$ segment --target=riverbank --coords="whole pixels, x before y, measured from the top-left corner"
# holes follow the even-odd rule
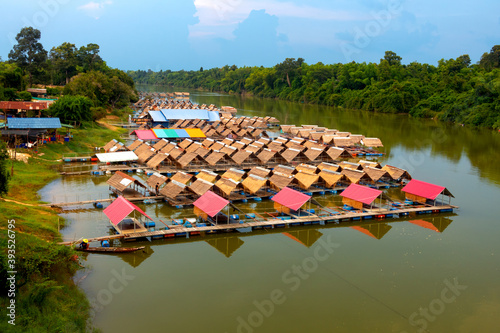
[[[16,161],[12,163],[14,174],[11,179],[9,191],[4,200],[0,198],[1,220],[0,246],[6,250],[11,243],[8,239],[15,239],[15,277],[16,281],[15,296],[7,298],[8,285],[4,284],[5,291],[0,299],[1,318],[7,318],[7,311],[15,315],[15,326],[3,319],[0,323],[0,332],[83,332],[94,331],[89,320],[90,306],[85,294],[73,281],[73,276],[81,267],[75,251],[69,247],[58,245],[62,238],[59,230],[65,226],[65,220],[58,215],[58,210],[38,206],[41,202],[37,192],[47,184],[60,176],[55,168],[64,154],[91,151],[93,147],[101,146],[125,131],[121,129],[114,130],[98,124],[87,124],[86,127],[73,130],[73,141],[50,143],[40,148],[37,154],[28,150],[20,152],[31,156],[26,162]],[[3,264],[0,274],[3,282],[10,276],[7,267],[10,263],[5,250],[0,255]],[[7,233],[8,224],[14,225],[14,238]],[[15,313],[7,309],[12,299],[15,299]]]

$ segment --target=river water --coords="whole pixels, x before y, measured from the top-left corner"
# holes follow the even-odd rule
[[[241,115],[271,115],[288,124],[313,124],[383,139],[385,156],[378,159],[381,164],[390,164],[407,169],[414,178],[445,186],[457,197],[451,202],[461,207],[452,215],[425,215],[412,219],[390,220],[361,225],[293,229],[241,234],[200,236],[187,239],[163,240],[138,244],[146,246],[146,253],[108,256],[95,254],[83,255],[81,259],[86,268],[77,274],[76,280],[94,305],[93,324],[104,332],[369,332],[499,332],[497,316],[500,312],[500,209],[498,205],[500,196],[500,133],[425,120],[412,119],[404,115],[388,115],[256,98],[193,91],[190,98],[197,103],[235,106]],[[106,197],[110,194],[104,176],[76,176],[59,178],[40,191],[43,200],[52,201]],[[69,225],[61,231],[65,240],[106,235],[109,231],[109,223],[101,210],[84,209],[62,213]],[[192,214],[192,209],[176,210],[160,203],[140,206],[153,218],[165,220]],[[273,206],[266,201],[238,206],[246,210],[270,210]],[[339,203],[337,196],[318,199],[326,204]],[[138,87],[143,90],[167,91],[161,88]]]

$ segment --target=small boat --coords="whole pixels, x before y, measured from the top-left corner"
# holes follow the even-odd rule
[[[78,248],[80,247],[74,248],[78,251],[86,252],[101,253],[120,253],[133,252],[144,249],[145,247],[143,246],[141,247],[132,247],[128,248],[122,247],[90,247],[86,249]]]

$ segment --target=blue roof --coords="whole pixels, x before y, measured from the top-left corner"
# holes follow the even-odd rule
[[[219,120],[218,112],[214,111],[210,111],[203,109],[162,109],[161,111],[167,120],[181,120],[179,119],[187,120],[191,120],[198,119],[202,120],[215,121],[210,118]],[[216,112],[216,115],[212,114]]]
[[[166,122],[167,120],[161,111],[149,111],[150,116],[151,115],[153,122]]]
[[[219,112],[217,111],[209,111],[208,113],[209,117],[209,121],[211,122],[220,121],[220,119]]]
[[[60,118],[7,118],[7,127],[10,129],[54,129],[61,128]]]

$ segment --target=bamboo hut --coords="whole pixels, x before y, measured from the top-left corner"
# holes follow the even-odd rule
[[[288,175],[292,175],[294,173],[295,169],[295,168],[283,165],[279,165],[273,169],[273,173],[277,172]]]
[[[172,162],[176,163],[177,161],[184,152],[183,150],[177,147],[174,147],[169,153],[169,157],[172,161]]]
[[[156,187],[160,188],[168,181],[167,177],[156,172],[147,179],[146,183],[150,188],[150,192],[157,194],[156,191]]]
[[[245,197],[245,195],[240,194],[239,191],[242,190],[242,186],[240,182],[229,178],[221,177],[215,184],[214,189],[215,193],[216,193],[229,200],[236,200],[241,199]]]
[[[277,152],[266,148],[267,149],[263,149],[257,156],[258,159],[260,164],[265,165],[270,164],[277,154]]]
[[[390,173],[385,170],[380,169],[371,167],[366,167],[362,170],[375,182],[383,182],[388,183],[392,181],[392,177],[391,177]]]
[[[239,150],[237,153],[230,157],[235,164],[240,165],[241,165],[247,161],[248,161],[249,157],[253,155],[253,153],[249,151],[245,150]]]
[[[292,163],[298,157],[301,152],[300,150],[293,148],[289,148],[279,155],[288,163]]]
[[[381,169],[382,167],[378,162],[362,160],[361,160],[357,163],[360,164],[363,168],[367,167],[371,167]]]
[[[175,165],[176,164],[178,168],[185,169],[188,165],[192,166],[193,165],[200,165],[202,164],[202,160],[200,158],[196,153],[192,152],[187,152],[187,153],[183,155],[175,161]]]
[[[271,172],[271,170],[256,166],[257,167],[253,167],[249,172],[248,170],[247,175],[254,175],[263,178],[265,178],[269,176]]]
[[[373,180],[363,171],[348,169],[344,169],[340,172],[343,174],[348,178],[351,183],[356,184],[374,184]]]
[[[245,176],[245,172],[243,170],[239,170],[234,168],[231,168],[225,172],[221,177],[231,179],[238,182]]]
[[[271,199],[274,201],[274,207],[278,212],[288,214],[292,214],[300,210],[312,197],[295,190],[285,187]]]
[[[284,174],[279,172],[273,171],[272,175],[269,179],[269,184],[271,188],[276,190],[278,191],[288,186],[293,180],[293,176],[288,174]]]
[[[198,142],[194,142],[186,148],[185,149],[186,152],[190,153],[195,152],[198,148],[202,147],[202,144]]]
[[[156,143],[153,147],[155,150],[159,151],[165,147],[167,144],[168,146],[169,141],[165,139],[162,139]]]
[[[260,153],[261,149],[262,148],[258,146],[253,144],[251,144],[246,147],[246,150],[251,152],[255,155],[258,155]]]
[[[240,150],[246,147],[246,144],[240,141],[236,141],[230,146],[232,147]]]
[[[347,147],[352,146],[354,145],[350,137],[344,137],[336,136],[333,138],[333,142],[334,146],[339,147]]]
[[[364,138],[362,141],[362,145],[366,146],[367,147],[383,147],[383,145],[380,139],[378,138]]]
[[[413,201],[424,204],[426,204],[428,200],[435,204],[435,200],[441,195],[441,202],[444,202],[444,196],[448,196],[449,200],[449,203],[451,203],[451,198],[454,197],[448,189],[444,187],[421,181],[413,179],[400,191],[404,192],[407,199]]]
[[[378,198],[382,199],[383,192],[378,190],[374,189],[368,187],[355,184],[351,184],[350,186],[341,193],[342,199],[343,204],[350,206],[357,209],[361,210],[366,207],[373,208],[374,201]]]
[[[341,168],[344,169],[359,170],[363,170],[363,168],[360,164],[344,161],[340,161],[342,162],[338,163]]]
[[[185,149],[184,150],[190,146],[193,142],[191,139],[185,139],[179,143],[178,145],[181,149]]]
[[[227,145],[220,149],[220,151],[224,153],[230,157],[238,152],[238,149],[235,148]]]
[[[411,175],[405,170],[393,166],[387,165],[386,165],[381,169],[388,171],[394,181],[400,182],[404,180],[408,181],[412,179]]]
[[[352,134],[348,137],[350,137],[352,144],[361,144],[361,142],[365,137],[363,135],[357,134]]]
[[[192,175],[181,171],[177,172],[172,176],[170,180],[176,181],[183,184],[187,184],[193,177]]]
[[[146,164],[149,168],[153,169],[157,169],[160,165],[164,164],[164,161],[168,159],[169,154],[166,154],[159,152],[149,160]]]
[[[295,172],[303,172],[312,174],[316,174],[318,168],[315,166],[302,163],[295,167]]]
[[[160,152],[164,153],[168,153],[169,154],[173,149],[177,148],[177,144],[172,142],[170,142],[161,149]]]
[[[317,184],[317,183],[319,179],[319,175],[314,173],[303,172],[301,171],[294,175],[294,183],[298,184],[299,187],[304,190],[309,190],[312,185]]]
[[[319,184],[324,187],[327,188],[333,188],[345,186],[349,185],[351,183],[349,179],[344,174],[327,169],[323,169],[319,174],[320,179]]]
[[[254,175],[248,175],[248,177],[244,179],[241,183],[245,192],[251,194],[251,195],[255,195],[265,187],[267,183],[267,179]]]
[[[219,175],[215,173],[208,170],[202,169],[196,176],[197,179],[202,179],[208,182],[213,183],[219,178]]]
[[[302,144],[305,148],[309,148],[308,149],[313,147],[319,149],[324,150],[328,147],[314,140],[307,140]]]
[[[257,141],[253,142],[256,143],[258,142],[264,144],[262,145],[266,145],[270,143],[272,141],[268,138],[263,137],[259,138]]]
[[[224,165],[228,165],[229,161],[226,158],[226,154],[222,152],[218,151],[214,151],[211,153],[206,157],[204,159],[206,163],[211,166]]]
[[[253,143],[254,141],[253,139],[246,137],[244,137],[240,140],[243,144],[248,145],[249,145]]]
[[[210,138],[206,138],[202,143],[202,145],[206,148],[210,148],[215,142],[214,140]]]
[[[188,190],[192,192],[197,196],[201,196],[212,189],[214,185],[214,184],[205,180],[200,178],[201,179],[196,179],[188,188]]]
[[[103,149],[105,152],[109,152],[111,148],[115,146],[118,142],[116,139],[113,139],[110,141],[105,145],[104,145]]]
[[[280,130],[284,133],[290,133],[291,128],[296,126],[294,125],[286,125],[282,124],[281,126],[280,124]]]
[[[123,143],[119,142],[114,145],[114,146],[110,148],[108,152],[114,152],[123,151],[127,150]]]
[[[274,141],[267,145],[267,149],[273,150],[274,151],[280,153],[286,149],[286,146],[285,146],[279,142],[275,141]]]
[[[146,164],[147,161],[156,154],[156,151],[152,148],[148,149],[150,150],[145,150],[136,156],[138,156],[138,162],[141,164]]]
[[[312,147],[308,149],[303,153],[307,160],[312,162],[315,161],[329,161],[331,157],[327,154],[323,148],[321,149],[314,147]]]
[[[215,151],[219,151],[226,145],[219,141],[217,141],[211,145],[210,148],[211,150]]]
[[[145,141],[139,139],[137,140],[136,140],[131,144],[128,146],[127,147],[128,150],[133,151],[143,144],[144,142]]]
[[[202,146],[195,151],[193,152],[199,156],[199,157],[204,158],[210,154],[211,152],[211,150],[206,148]]]
[[[343,169],[339,166],[340,165],[334,164],[323,162],[322,163],[318,165],[318,169],[322,171],[325,170],[327,170],[335,172],[339,172]]]
[[[183,198],[184,200],[186,195],[188,195],[187,188],[185,184],[178,182],[174,180],[170,180],[160,191],[160,194],[175,202],[173,203],[177,204],[181,203]]]
[[[329,157],[334,161],[339,159],[342,158],[349,158],[353,156],[346,150],[342,148],[332,147],[330,147],[326,152]]]
[[[336,134],[336,136],[341,137],[348,137],[352,134],[349,132],[341,132],[337,131]]]
[[[116,171],[114,175],[108,179],[106,183],[110,186],[110,190],[114,193],[119,196],[121,195],[125,197],[135,197],[146,196],[147,192],[147,187],[138,180],[120,171]]]
[[[144,152],[146,151],[150,151],[152,147],[147,143],[143,143],[143,144],[137,147],[134,151],[138,156]]]
[[[234,142],[234,140],[230,138],[224,138],[221,142],[225,145],[232,145]]]

